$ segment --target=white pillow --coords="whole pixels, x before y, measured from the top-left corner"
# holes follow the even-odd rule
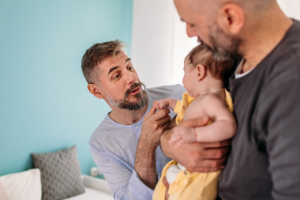
[[[41,180],[40,170],[38,169],[32,169],[27,171],[3,176],[0,177],[0,199],[3,200],[41,200],[42,195]]]

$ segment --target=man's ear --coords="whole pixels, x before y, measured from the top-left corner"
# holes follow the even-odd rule
[[[245,13],[243,9],[243,8],[236,4],[232,3],[229,3],[225,5],[219,10],[219,12],[217,16],[217,20],[220,27],[228,33],[234,35],[238,34],[240,32],[244,25],[245,19]]]
[[[197,80],[200,81],[206,76],[206,69],[202,64],[198,64],[196,67],[197,76]]]
[[[89,84],[88,83],[87,88],[90,92],[91,93],[96,97],[99,99],[103,99],[104,97],[102,93],[102,91],[100,87],[98,85],[94,84]]]

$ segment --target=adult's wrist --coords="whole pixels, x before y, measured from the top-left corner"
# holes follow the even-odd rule
[[[155,153],[155,151],[158,145],[159,145],[158,143],[156,144],[152,142],[150,142],[145,139],[146,140],[139,140],[138,143],[137,147],[137,151],[142,151],[146,154],[148,155],[152,153],[156,154]]]
[[[160,140],[160,145],[163,152],[167,157],[172,158],[172,152],[170,150],[170,144],[168,142],[169,140],[171,135],[171,131],[169,130],[166,131],[161,135]]]

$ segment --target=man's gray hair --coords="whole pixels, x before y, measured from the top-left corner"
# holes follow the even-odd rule
[[[85,78],[88,84],[91,84],[100,83],[100,81],[98,77],[99,72],[97,66],[105,59],[117,55],[122,51],[124,50],[125,44],[125,43],[119,40],[114,40],[116,41],[110,41],[102,43],[97,43],[95,44],[87,50],[83,56],[81,64],[82,71]]]

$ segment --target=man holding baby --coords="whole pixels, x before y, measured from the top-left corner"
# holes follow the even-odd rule
[[[238,127],[236,134],[232,140],[232,148],[225,167],[222,171],[219,179],[218,198],[224,200],[257,199],[267,200],[272,199],[295,200],[300,198],[300,160],[298,156],[300,152],[300,100],[300,23],[285,16],[275,0],[216,0],[212,1],[200,0],[174,0],[175,5],[182,20],[186,23],[187,33],[189,37],[198,36],[201,42],[207,45],[213,53],[215,59],[222,60],[240,55],[243,57],[230,80],[229,88],[233,102],[234,112]],[[173,132],[169,131],[161,136],[161,146],[164,153],[168,156],[181,163],[188,169],[193,169],[198,172],[197,167],[202,165],[187,159],[189,152],[189,144],[183,145],[177,149],[167,142],[170,138]]]
[[[192,140],[184,142],[176,148],[176,143],[169,142],[173,135],[190,135],[196,133],[195,137],[202,136],[197,130],[203,126],[213,126],[207,124],[209,120],[207,116],[196,119],[185,120],[174,128],[175,124],[174,118],[167,129],[168,115],[169,111],[162,106],[160,111],[155,112],[156,101],[169,98],[180,100],[184,90],[175,86],[148,90],[144,91],[130,60],[123,50],[104,56],[101,61],[93,59],[88,53],[86,57],[93,61],[92,66],[97,67],[90,74],[91,79],[87,76],[89,91],[98,98],[105,99],[113,110],[99,127],[107,134],[94,133],[90,143],[94,159],[99,167],[108,170],[104,174],[110,185],[116,199],[149,199],[166,163],[172,158],[179,163],[189,172],[197,172],[204,173],[221,171],[218,186],[218,198],[224,200],[257,199],[267,200],[272,199],[294,200],[300,198],[300,160],[298,156],[300,152],[300,122],[300,23],[286,17],[277,4],[276,0],[173,0],[181,18],[187,25],[187,33],[189,37],[197,36],[203,45],[210,50],[215,60],[220,61],[232,59],[238,60],[238,64],[233,74],[229,80],[229,90],[233,101],[234,113],[237,124],[237,130],[232,140],[232,147],[224,169],[223,165],[228,151],[228,140],[211,143]],[[167,190],[169,185],[165,177],[161,177]],[[219,90],[220,99],[224,98]],[[128,137],[123,137],[128,133],[132,134]],[[92,53],[91,49],[86,52]],[[240,55],[244,58],[239,59]],[[149,95],[151,100],[147,99]]]

